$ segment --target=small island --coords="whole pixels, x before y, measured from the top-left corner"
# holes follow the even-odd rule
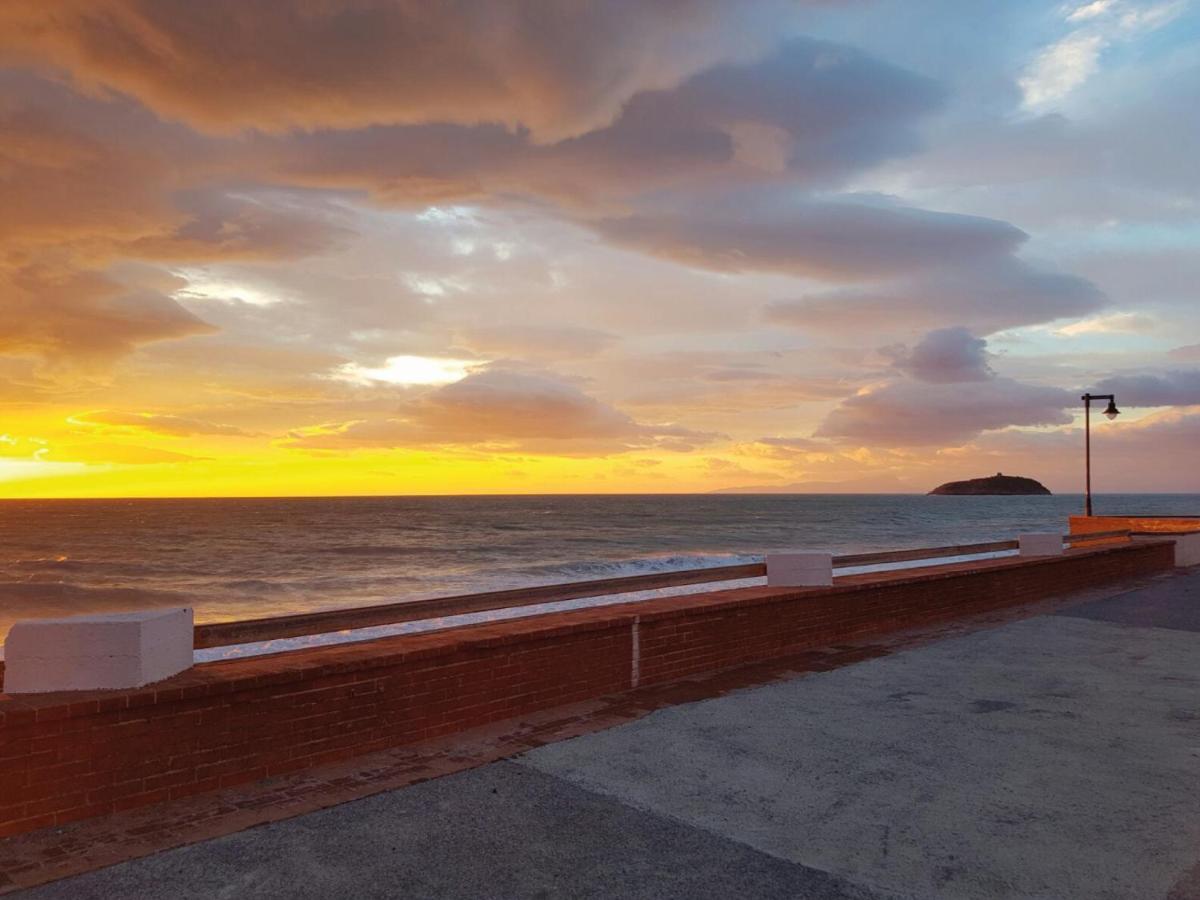
[[[930,495],[1051,495],[1050,491],[1039,482],[1033,479],[1019,476],[1008,476],[998,473],[994,476],[946,483],[929,492]]]

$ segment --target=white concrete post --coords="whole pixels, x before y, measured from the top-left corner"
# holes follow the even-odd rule
[[[1028,556],[1053,556],[1062,555],[1064,551],[1062,534],[1051,532],[1040,532],[1036,533],[1023,533],[1018,536],[1019,548],[1019,555],[1023,557]]]
[[[833,582],[832,554],[827,552],[809,551],[797,551],[793,552],[771,553],[766,555],[767,579],[768,586],[790,587],[797,586],[830,586]]]
[[[167,678],[190,667],[193,662],[193,611],[189,607],[48,619],[19,621],[10,628],[5,644],[4,692],[11,694],[77,690],[137,688]]]
[[[1180,567],[1188,567],[1200,565],[1200,533],[1176,533],[1167,535],[1175,540],[1175,566]]]

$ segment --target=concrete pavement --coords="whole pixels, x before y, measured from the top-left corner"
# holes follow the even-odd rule
[[[811,675],[659,711],[624,726],[539,748],[515,759],[90,873],[22,893],[22,898],[359,897],[706,897],[1187,898],[1200,896],[1200,573],[1168,575],[1132,592]]]

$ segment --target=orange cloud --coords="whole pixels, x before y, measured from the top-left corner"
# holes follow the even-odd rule
[[[6,323],[0,331],[0,352],[70,357],[87,361],[111,360],[144,343],[207,333],[215,330],[168,297],[146,290],[130,290],[98,273],[65,269],[53,270],[45,266],[28,266],[12,271],[0,271],[0,308]]]
[[[176,437],[186,437],[196,435],[231,436],[252,436],[251,432],[232,426],[169,414],[136,413],[103,410],[71,416],[70,423],[106,433],[118,433],[141,432]]]
[[[136,465],[192,462],[203,458],[194,455],[161,449],[124,444],[98,442],[94,443],[64,442],[48,439],[0,434],[0,458],[22,460],[39,463],[53,464],[68,463]]]
[[[602,454],[654,446],[685,451],[716,436],[671,425],[656,426],[638,423],[628,415],[588,395],[574,385],[545,373],[493,368],[469,375],[457,382],[436,389],[404,408],[401,416],[382,420],[367,420],[293,431],[283,445],[295,448],[314,450],[473,444],[539,452]]]
[[[15,0],[0,8],[0,46],[17,58],[67,71],[81,86],[95,92],[113,90],[132,95],[159,113],[216,134],[245,129],[276,131],[435,121],[463,123],[495,122],[531,128],[539,136],[577,133],[609,120],[625,99],[641,88],[669,86],[722,52],[719,26],[729,13],[713,0],[676,0],[651,4],[636,0],[532,7],[512,0],[445,5],[413,0],[299,0],[286,4],[237,0],[65,0],[52,5]],[[743,33],[733,47],[743,52],[755,43]]]
[[[6,252],[0,259],[0,312],[8,325],[0,335],[0,352],[27,353],[63,360],[110,361],[145,343],[214,331],[166,294],[175,286],[145,284],[144,276],[131,280],[113,268],[129,258],[173,262],[220,259],[277,259],[309,254],[328,247],[347,232],[315,212],[266,193],[229,189],[215,174],[203,143],[123,102],[94,105],[57,87],[6,72],[0,81],[24,101],[0,110],[0,237]]]
[[[147,465],[189,463],[203,460],[204,457],[157,448],[151,448],[132,445],[104,443],[54,445],[45,457],[46,461],[75,462],[94,464]]]

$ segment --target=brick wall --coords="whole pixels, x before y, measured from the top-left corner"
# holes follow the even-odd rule
[[[1045,598],[1171,567],[1172,545],[1166,541],[1070,552],[1062,557],[962,563],[923,570],[842,578],[833,588],[727,590],[532,617],[498,623],[202,665],[152,687],[138,690],[12,697],[0,693],[0,836],[173,799],[451,733],[545,709],[696,674],[785,656],[800,650]]]

